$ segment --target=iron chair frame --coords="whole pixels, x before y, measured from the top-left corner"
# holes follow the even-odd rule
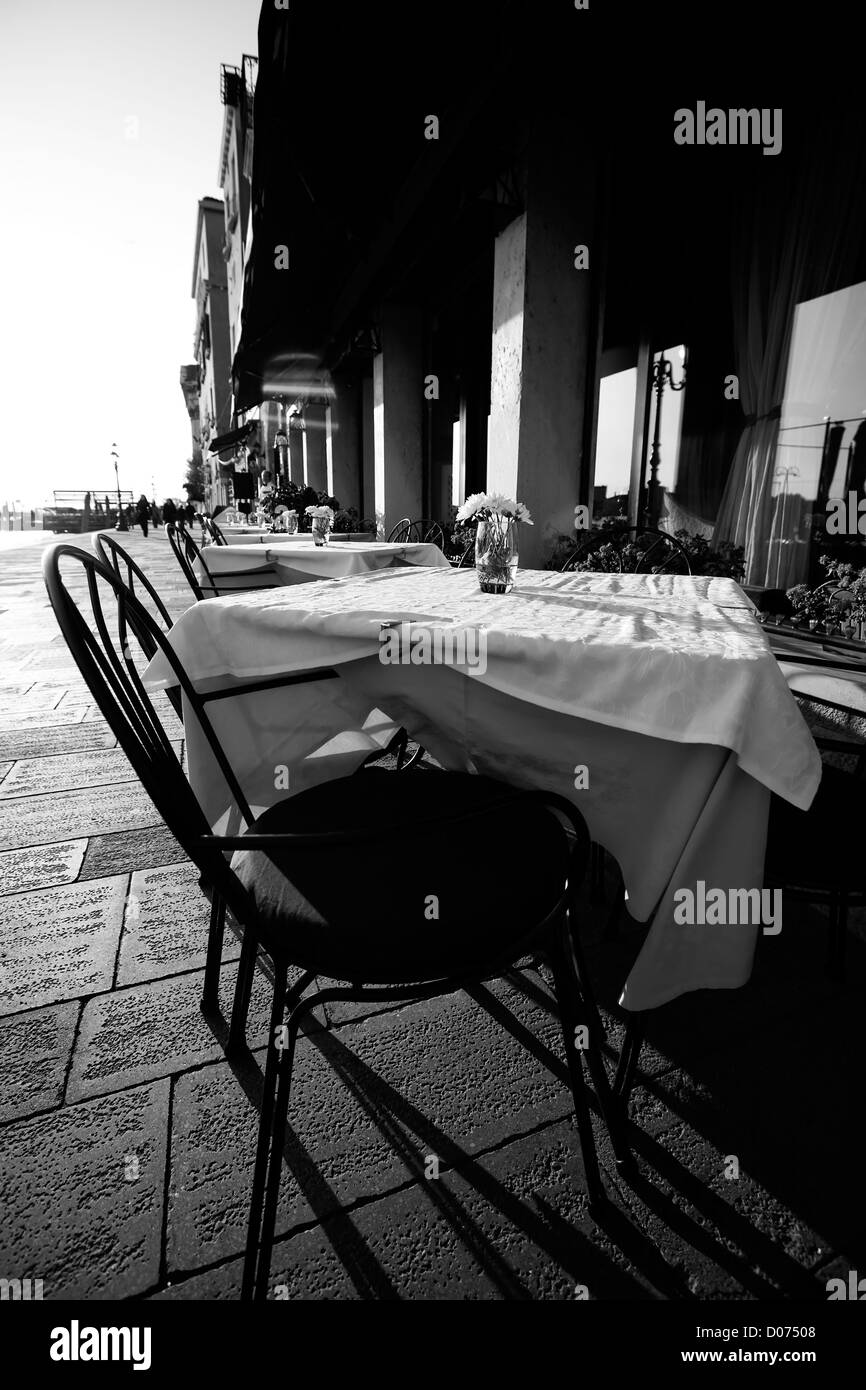
[[[211,517],[207,517],[205,521],[205,528],[210,536],[213,543],[220,547],[228,547],[228,541],[218,523]]]
[[[389,537],[389,543],[427,543],[434,544],[444,551],[445,541],[445,531],[441,523],[425,518],[414,521],[405,517],[392,531]]]
[[[363,1002],[424,1000],[451,993],[469,983],[500,976],[531,954],[544,954],[551,964],[590,1206],[598,1210],[606,1198],[597,1157],[577,1032],[586,1027],[588,1068],[619,1164],[625,1169],[632,1161],[621,1116],[613,1101],[601,1051],[603,1028],[591,989],[579,939],[577,895],[586,867],[590,838],[583,818],[573,805],[555,793],[525,792],[503,786],[502,802],[391,826],[309,834],[257,834],[252,812],[208,717],[206,703],[237,693],[236,688],[199,695],[165,635],[113,567],[74,546],[59,543],[43,557],[43,576],[57,622],[90,692],[159,813],[213,890],[213,900],[225,903],[244,930],[227,1053],[246,1051],[245,1031],[258,949],[263,949],[273,962],[273,990],[268,1047],[243,1274],[242,1299],[266,1300],[295,1042],[301,1021],[316,1005],[336,999]],[[573,836],[567,877],[555,907],[496,959],[439,978],[416,981],[377,979],[388,988],[371,988],[358,980],[305,997],[320,973],[314,962],[293,960],[288,945],[263,917],[226,856],[240,850],[274,854],[349,844],[393,842],[417,837],[427,826],[456,824],[531,801],[564,818]],[[146,655],[151,643],[159,649],[200,723],[201,730],[247,826],[247,834],[217,837],[209,826],[132,659],[130,635]],[[211,912],[203,1007],[216,1005],[224,919]],[[61,576],[60,562],[68,556],[84,569],[96,634],[89,626]],[[254,682],[250,690],[338,678],[336,670],[322,668],[274,681]],[[97,584],[100,580],[115,592],[117,641],[108,631]],[[302,978],[288,990],[289,966],[302,968]],[[289,1046],[276,1048],[273,1040],[287,1028]]]
[[[576,573],[576,565],[591,555],[594,550],[617,538],[624,538],[624,545],[643,536],[654,536],[655,540],[642,554],[634,569],[623,570],[621,552],[619,570],[613,573],[668,573],[667,565],[675,560],[685,563],[685,577],[691,577],[691,564],[687,553],[676,537],[652,527],[634,527],[624,526],[591,531],[578,545],[562,566],[561,573]],[[663,541],[669,546],[671,553],[667,560],[660,566],[646,570],[640,568]]]
[[[135,594],[136,580],[157,609],[166,631],[172,630],[173,621],[162,598],[152,583],[134,559],[109,532],[100,532],[93,535],[92,544],[97,557],[114,570],[129,591]],[[123,570],[126,570],[127,579],[123,580]]]
[[[173,552],[197,602],[203,601],[207,598],[228,596],[233,593],[243,592],[243,586],[220,589],[216,583],[202,552],[190,534],[183,528],[174,523],[165,523],[165,530]],[[260,577],[263,570],[236,570],[231,576],[232,580],[256,577]],[[206,578],[201,582],[195,572],[194,565],[196,561],[200,564]],[[277,583],[273,585],[256,585],[255,589],[264,591],[280,587]]]

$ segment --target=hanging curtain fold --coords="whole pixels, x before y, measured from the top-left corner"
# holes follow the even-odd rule
[[[719,508],[713,545],[729,541],[745,548],[748,584],[771,587],[780,566],[773,547],[790,525],[795,510],[787,500],[774,494],[780,422],[795,315],[799,303],[824,295],[849,283],[861,258],[863,239],[864,138],[860,130],[848,139],[838,127],[820,133],[784,185],[761,180],[736,223],[731,259],[734,338],[741,404],[746,418]]]

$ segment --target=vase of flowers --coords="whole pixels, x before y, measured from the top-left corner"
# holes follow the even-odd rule
[[[329,544],[335,513],[330,507],[324,506],[306,508],[306,516],[311,518],[313,538],[316,546],[325,546]]]
[[[521,523],[534,525],[526,505],[497,494],[476,494],[467,499],[457,516],[458,526],[474,521],[477,525],[475,545],[476,551],[476,570],[480,589],[484,593],[500,595],[510,593],[514,586],[519,558],[517,526]]]

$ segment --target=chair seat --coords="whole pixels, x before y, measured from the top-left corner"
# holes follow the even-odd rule
[[[495,806],[514,789],[484,777],[431,770],[399,774],[370,768],[363,775],[331,781],[274,806],[257,821],[253,832],[275,834],[382,829],[382,838],[372,842],[282,853],[237,851],[231,863],[274,939],[283,941],[290,962],[331,978],[380,984],[434,980],[513,960],[523,940],[556,908],[568,876],[569,841],[557,819],[539,803],[516,801],[505,809]],[[471,811],[471,818],[418,828],[411,838],[389,839],[388,827],[403,827],[438,816],[458,817]],[[463,847],[459,858],[452,851],[456,833]]]
[[[866,784],[849,774],[825,763],[820,785],[812,806],[805,813],[774,795],[771,802],[766,865],[768,876],[783,881],[792,887],[813,888],[824,891],[838,888],[853,892],[866,891],[866,871],[862,865],[863,828],[866,821]]]

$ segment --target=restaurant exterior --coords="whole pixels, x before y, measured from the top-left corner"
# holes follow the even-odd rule
[[[250,252],[246,268],[242,337],[234,363],[235,408],[241,419],[264,399],[279,400],[314,446],[290,451],[286,472],[391,527],[403,517],[447,518],[466,495],[487,487],[525,500],[539,524],[522,536],[521,562],[535,568],[550,561],[560,537],[574,538],[575,507],[705,539],[720,556],[743,550],[747,585],[772,591],[818,580],[823,551],[857,559],[862,538],[826,535],[829,499],[866,495],[866,279],[863,122],[845,85],[768,90],[740,55],[735,86],[708,81],[707,100],[696,100],[691,76],[675,104],[674,55],[653,52],[652,65],[624,58],[610,103],[599,104],[597,83],[581,70],[581,54],[609,41],[602,31],[619,21],[611,11],[552,6],[548,23],[530,22],[525,4],[474,6],[472,23],[438,6],[409,72],[386,62],[389,7],[341,15],[340,44],[328,46],[326,12],[302,0],[287,12],[266,4],[261,12]],[[317,97],[303,54],[328,50],[328,100]]]

